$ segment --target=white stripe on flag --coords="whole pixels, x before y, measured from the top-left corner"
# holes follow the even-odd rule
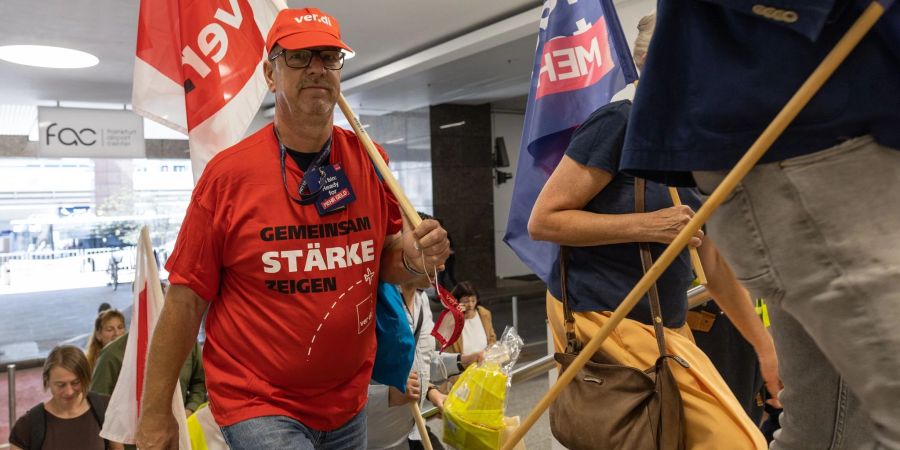
[[[184,134],[188,133],[185,107],[184,88],[180,85],[164,75],[151,65],[136,56],[135,60],[132,101],[134,112],[180,132]]]
[[[109,403],[100,437],[115,442],[133,444],[139,416],[139,405],[136,386],[137,381],[139,340],[145,339],[148,344],[152,341],[153,333],[164,303],[158,270],[153,254],[147,227],[142,227],[139,244],[137,248],[135,277],[133,297],[132,316],[123,362],[116,385]],[[172,398],[172,411],[179,425],[179,441],[181,450],[190,450],[191,446],[186,426],[180,383],[176,383]],[[146,308],[140,307],[140,298],[142,293],[146,294]],[[146,321],[145,336],[141,336],[141,321]]]
[[[228,99],[220,109],[212,113],[201,122],[189,128],[187,118],[192,116],[185,99],[185,89],[175,71],[166,75],[156,67],[181,67],[182,75],[190,71],[181,59],[173,61],[180,54],[163,52],[169,47],[190,49],[191,43],[198,38],[194,35],[159,34],[158,30],[167,26],[172,29],[185,29],[184,24],[195,25],[204,18],[191,16],[179,17],[183,10],[196,10],[197,3],[187,5],[177,2],[168,6],[172,15],[166,19],[174,22],[151,27],[155,32],[147,32],[143,42],[139,26],[138,53],[135,62],[132,103],[134,111],[139,114],[189,136],[193,174],[196,182],[208,161],[217,153],[235,144],[242,139],[258,111],[267,90],[267,86],[261,69],[266,57],[265,50],[260,48],[261,58],[254,62],[241,62],[241,66],[255,64],[253,75],[234,93],[232,88],[215,87],[218,91],[213,97]],[[235,14],[235,7],[242,3],[250,6],[255,27],[241,27],[241,33],[252,34],[258,31],[263,42],[279,10],[286,6],[282,0],[232,0],[217,10],[224,15]],[[240,70],[240,68],[214,65],[205,70],[223,70],[223,74]],[[159,58],[153,61],[145,61],[141,57]],[[160,49],[160,51],[141,52],[149,48]],[[201,83],[204,74],[192,81]],[[208,95],[210,86],[207,82],[204,86]]]
[[[254,74],[235,96],[216,113],[190,131],[190,152],[195,181],[197,180],[208,162],[215,154],[235,144],[241,140],[256,114],[265,95],[267,86],[262,70],[265,55],[258,63]]]

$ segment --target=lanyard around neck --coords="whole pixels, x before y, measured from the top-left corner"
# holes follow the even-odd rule
[[[312,203],[318,196],[321,191],[321,183],[317,183],[315,190],[310,190],[308,174],[318,172],[320,181],[325,175],[321,165],[327,161],[330,155],[332,139],[330,136],[323,146],[315,160],[306,169],[298,189],[299,198],[294,197],[287,185],[286,178],[286,156],[287,150],[280,138],[277,131],[273,129],[279,146],[281,170],[282,178],[284,187],[292,201],[301,205],[306,205]]]

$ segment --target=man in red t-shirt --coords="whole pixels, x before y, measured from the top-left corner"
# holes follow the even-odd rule
[[[169,405],[179,368],[194,341],[204,312],[208,309],[204,357],[211,410],[231,449],[365,448],[365,403],[375,352],[375,302],[378,279],[397,284],[444,263],[450,251],[446,233],[434,219],[402,233],[397,201],[385,188],[356,135],[333,125],[333,112],[340,89],[340,69],[351,50],[341,39],[337,20],[315,8],[280,11],[267,37],[268,60],[263,64],[267,83],[276,100],[274,123],[213,157],[197,183],[174,251],[167,264],[171,285],[151,346],[141,419],[136,439],[140,448],[177,448],[177,427]]]

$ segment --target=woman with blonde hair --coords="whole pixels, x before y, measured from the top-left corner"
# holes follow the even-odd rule
[[[52,394],[50,399],[37,405],[17,420],[11,431],[9,441],[11,450],[41,449],[46,450],[89,450],[122,449],[121,444],[104,441],[99,435],[102,426],[109,397],[87,392],[91,377],[91,368],[83,352],[75,346],[56,346],[46,358],[42,371],[43,385]]]
[[[96,317],[93,332],[90,339],[86,353],[87,359],[92,370],[95,368],[101,351],[105,346],[125,333],[125,319],[123,314],[119,311],[115,309],[108,309],[99,313]]]

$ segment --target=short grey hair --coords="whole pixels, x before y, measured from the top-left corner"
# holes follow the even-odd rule
[[[643,70],[649,46],[656,24],[656,12],[654,11],[640,20],[637,26],[639,32],[634,44],[633,57],[636,65],[638,69]]]
[[[267,56],[267,60],[271,60],[271,58],[275,55],[279,54],[282,50],[282,49],[277,43],[275,44],[274,44],[270,51],[269,51]]]

